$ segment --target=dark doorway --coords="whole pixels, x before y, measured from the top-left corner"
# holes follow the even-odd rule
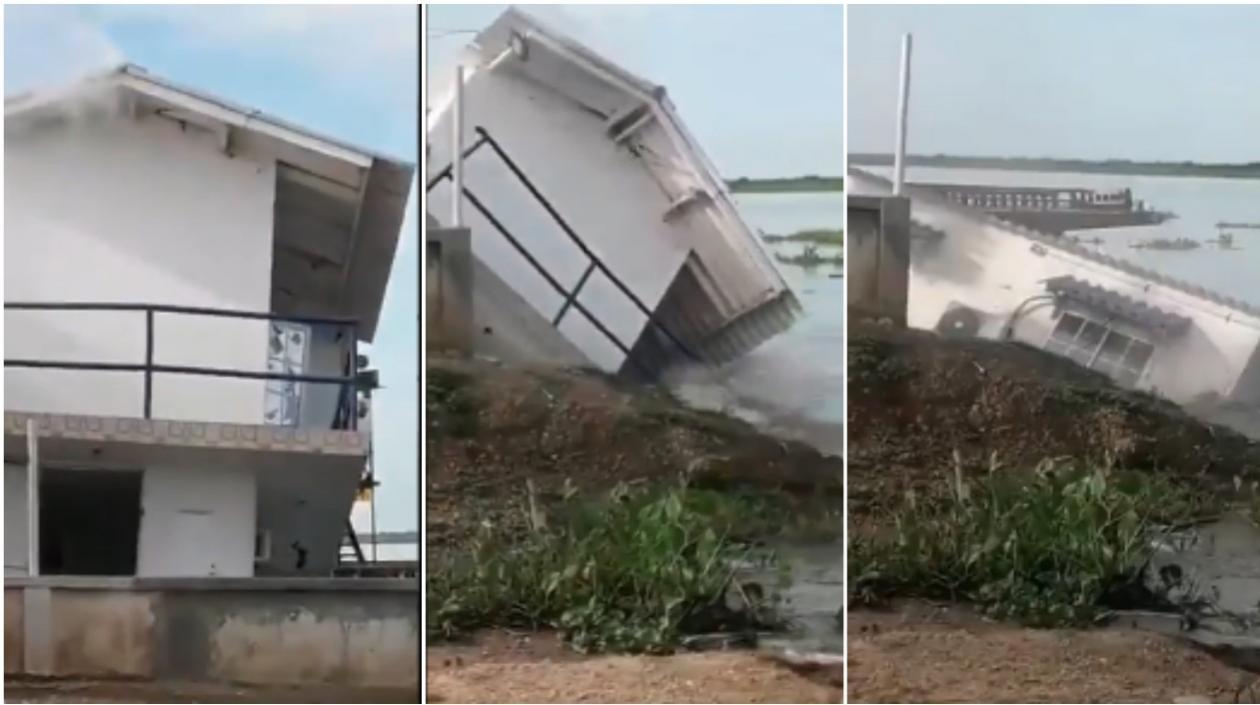
[[[136,570],[141,507],[142,472],[137,471],[46,469],[40,472],[40,573],[56,575],[135,575]]]

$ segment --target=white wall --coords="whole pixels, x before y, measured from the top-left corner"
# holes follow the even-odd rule
[[[655,306],[685,259],[689,245],[684,228],[661,221],[669,203],[663,191],[629,153],[604,136],[603,123],[550,89],[496,72],[481,71],[467,81],[464,94],[469,144],[474,139],[473,126],[484,125],[584,241],[650,308]],[[486,146],[465,164],[465,183],[568,290],[574,287],[588,264],[588,260]],[[550,321],[564,300],[470,205],[465,205],[466,224],[472,229],[473,252]],[[593,275],[579,297],[627,346],[632,346],[647,319],[606,277]],[[625,357],[575,310],[567,314],[561,329],[586,356],[605,370],[616,371]],[[451,161],[448,112],[431,132],[431,165],[445,165]],[[429,192],[435,213],[446,220],[450,198],[449,181]]]
[[[1034,247],[1035,241],[1017,234],[1017,230],[932,199],[917,197],[912,200],[912,218],[946,233],[937,244],[917,243],[912,254],[908,323],[911,327],[933,329],[952,301],[1004,317],[1030,297],[1045,293],[1044,279],[1067,274],[1145,302],[1155,307],[1194,319],[1190,332],[1158,345],[1139,386],[1183,403],[1206,391],[1228,395],[1260,340],[1260,320],[1215,303],[1052,246]],[[1042,348],[1055,323],[1050,307],[1042,307],[1021,318],[1015,330],[1015,338]],[[882,194],[887,190],[882,181],[850,173],[850,193]],[[995,335],[1001,326],[992,324],[983,334]]]
[[[220,466],[203,468],[160,466],[152,466],[145,469],[142,491],[142,509],[137,567],[137,576],[201,576],[252,577],[256,518],[256,479],[253,471]]]
[[[226,156],[207,137],[152,116],[138,122],[121,118],[54,129],[5,130],[5,301],[101,301],[176,304],[264,311],[270,308],[274,163]],[[5,357],[142,363],[144,359],[144,316],[139,313],[68,313],[8,311],[5,316]],[[27,411],[140,416],[143,409],[142,374],[7,368],[5,381],[6,409]],[[158,314],[155,329],[155,361],[166,364],[211,366],[260,371],[265,369],[266,322]],[[159,375],[154,378],[153,415],[158,418],[256,423],[262,419],[263,382],[179,375]]]
[[[4,555],[5,575],[26,575],[28,571],[28,529],[26,464],[4,463]]]

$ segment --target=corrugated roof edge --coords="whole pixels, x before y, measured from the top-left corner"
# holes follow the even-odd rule
[[[1165,286],[1219,305],[1225,306],[1254,317],[1260,318],[1260,307],[1189,282],[1172,277],[1140,266],[1125,260],[1097,253],[1082,245],[1020,225],[1006,221],[984,212],[959,206],[928,190],[910,185],[915,196],[989,224],[1001,227],[1033,241]],[[888,187],[891,193],[892,182],[871,172],[850,166],[850,174],[870,179]]]
[[[63,100],[73,94],[73,88],[116,77],[126,76],[186,95],[192,98],[212,103],[226,110],[238,113],[250,119],[268,123],[275,127],[295,133],[307,138],[326,143],[340,149],[360,154],[371,159],[414,171],[415,163],[358,146],[337,138],[324,135],[256,109],[237,104],[231,101],[153,74],[143,67],[132,63],[124,63],[110,69],[86,75],[74,81],[63,89],[55,89],[63,94],[56,100]],[[37,96],[38,91],[27,91],[5,99],[6,116],[11,108],[20,109],[21,103]]]

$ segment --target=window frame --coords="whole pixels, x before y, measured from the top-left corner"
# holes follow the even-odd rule
[[[1104,374],[1119,384],[1134,388],[1146,377],[1158,346],[1151,336],[1135,333],[1131,327],[1116,327],[1114,318],[1100,318],[1076,309],[1061,309],[1053,319],[1053,324],[1041,347],[1048,352]],[[1126,339],[1124,346],[1112,362],[1103,370],[1097,366],[1105,346],[1113,335]],[[1070,341],[1056,335],[1068,315],[1081,321]],[[1127,362],[1137,343],[1151,348],[1139,368],[1135,368]],[[1091,323],[1104,329],[1096,343],[1081,345],[1081,337]],[[1089,360],[1083,363],[1069,353],[1074,349],[1088,352]],[[1128,381],[1128,374],[1132,374],[1131,381]]]

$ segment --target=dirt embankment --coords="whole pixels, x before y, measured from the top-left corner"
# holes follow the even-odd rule
[[[1067,457],[1094,462],[1112,462],[1118,467],[1164,473],[1193,485],[1230,494],[1238,477],[1245,486],[1260,476],[1260,445],[1234,431],[1203,423],[1170,402],[1115,387],[1107,377],[1040,350],[1017,344],[943,338],[926,331],[897,331],[867,325],[851,329],[849,343],[849,489],[851,515],[860,523],[879,520],[912,489],[921,494],[939,491],[957,462],[969,473],[986,472],[994,463],[1004,470],[1028,471],[1047,458]]]
[[[426,528],[430,566],[457,551],[487,523],[505,533],[528,532],[530,491],[543,507],[571,495],[601,497],[619,484],[677,483],[686,475],[692,484],[772,499],[791,520],[812,514],[839,527],[842,516],[842,459],[824,456],[807,445],[771,437],[732,417],[690,409],[659,389],[623,385],[599,374],[577,370],[507,367],[483,361],[433,359],[427,360]],[[685,653],[668,656],[580,656],[548,634],[509,635],[491,629],[478,634],[472,644],[428,644],[428,692],[431,702],[841,702],[839,669],[804,674],[749,651]]]
[[[924,331],[897,331],[873,325],[850,327],[848,396],[850,532],[886,530],[911,489],[919,497],[946,491],[955,466],[970,476],[986,472],[1029,472],[1047,458],[1068,458],[1155,473],[1217,495],[1221,504],[1254,500],[1249,485],[1260,476],[1260,445],[1233,431],[1204,423],[1170,402],[1115,387],[1108,378],[1038,349],[990,341],[947,339]],[[1053,629],[1038,630],[980,620],[957,604],[935,612],[901,603],[890,611],[857,610],[849,613],[849,693],[851,702],[1234,702],[1235,691],[1255,678],[1181,641],[1135,631]]]
[[[534,486],[537,499],[544,504],[573,493],[597,496],[622,483],[677,482],[685,472],[699,483],[752,491],[824,505],[829,502],[838,516],[842,494],[842,460],[822,455],[809,446],[764,435],[742,421],[724,415],[690,409],[657,388],[622,385],[596,373],[568,369],[504,367],[485,361],[429,360],[426,402],[429,438],[426,449],[427,527],[429,548],[455,547],[471,536],[483,521],[505,529],[525,528],[528,515],[527,479]]]

